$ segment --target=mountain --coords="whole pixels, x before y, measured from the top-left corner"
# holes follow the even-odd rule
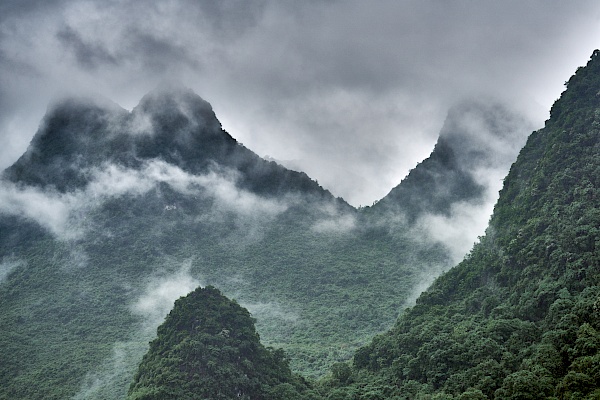
[[[413,229],[394,220],[392,229],[374,210],[357,210],[332,195],[303,173],[295,172],[261,158],[235,141],[221,126],[210,105],[188,89],[161,87],[145,96],[131,113],[106,100],[74,98],[52,104],[25,154],[1,175],[0,186],[0,317],[0,398],[21,399],[39,398],[124,399],[134,373],[156,331],[176,299],[199,287],[211,284],[252,312],[264,344],[286,350],[292,369],[311,377],[322,376],[333,363],[349,359],[356,349],[390,327],[422,283],[450,265],[452,258],[445,243],[416,235]]]
[[[203,174],[215,167],[233,169],[242,176],[238,183],[243,187],[261,195],[274,196],[296,191],[313,194],[333,200],[331,195],[303,173],[288,170],[272,162],[265,161],[239,143],[223,130],[210,105],[190,90],[181,87],[161,86],[144,97],[136,108],[130,113],[105,100],[83,98],[67,99],[51,107],[44,119],[38,133],[23,156],[3,173],[5,178],[14,182],[45,187],[53,186],[62,192],[83,187],[89,183],[89,169],[111,163],[126,168],[139,169],[145,162],[157,159],[177,167],[189,174]]]
[[[393,241],[409,232],[412,238],[427,243],[437,243],[444,248],[448,258],[446,262],[438,264],[437,268],[427,268],[422,275],[422,280],[411,295],[412,302],[440,274],[462,260],[485,230],[504,177],[533,128],[526,118],[499,102],[490,98],[479,98],[462,101],[450,109],[432,153],[408,173],[406,177],[383,198],[372,206],[363,209],[362,216],[366,217],[361,225],[370,226],[373,231],[387,231],[379,241],[389,239]]]
[[[281,350],[268,349],[261,345],[249,312],[224,296],[215,288],[209,286],[197,289],[176,301],[173,309],[158,329],[158,337],[151,342],[149,352],[144,356],[129,392],[128,399],[144,400],[157,399],[175,399],[179,400],[200,398],[221,399],[257,399],[308,398],[310,390],[304,380],[293,375]]]
[[[552,108],[550,118],[544,127],[531,135],[506,178],[486,234],[462,262],[437,279],[417,300],[416,305],[401,316],[393,328],[356,352],[351,369],[344,382],[329,381],[330,398],[372,399],[377,398],[508,399],[596,399],[600,394],[600,112],[600,51],[596,50],[587,65],[578,69],[568,82],[566,90]]]
[[[450,109],[435,146],[430,156],[409,172],[406,178],[387,195],[372,207],[373,211],[385,214],[401,212],[410,223],[415,223],[418,219],[430,214],[450,216],[455,206],[460,203],[483,204],[488,198],[491,191],[495,192],[500,189],[494,180],[506,175],[509,165],[513,162],[532,128],[521,115],[511,111],[501,104],[492,100],[480,101],[471,100],[462,102]]]

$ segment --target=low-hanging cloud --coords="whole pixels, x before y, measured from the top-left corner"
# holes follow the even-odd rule
[[[72,400],[95,400],[122,399],[126,396],[128,387],[133,378],[134,372],[141,360],[143,355],[147,350],[147,343],[155,337],[152,334],[143,332],[134,332],[138,336],[134,339],[129,341],[121,341],[114,343],[111,356],[101,362],[94,371],[88,372],[81,383],[78,391],[72,398]]]
[[[174,165],[165,162],[161,160],[153,160],[148,162],[139,170],[129,169],[113,165],[108,166],[93,173],[91,182],[85,191],[95,197],[102,196],[116,197],[127,193],[142,194],[147,192],[158,183],[166,183],[178,192],[187,195],[202,195],[215,198],[219,206],[233,212],[245,215],[255,214],[262,215],[276,215],[287,210],[287,205],[285,201],[267,199],[236,186],[239,175],[236,171],[217,167],[206,174],[196,175],[191,174]]]
[[[111,164],[88,170],[89,183],[82,189],[64,193],[51,188],[42,188],[17,184],[9,181],[0,181],[0,214],[16,215],[36,222],[62,240],[75,239],[85,234],[87,225],[87,213],[92,209],[102,204],[105,200],[122,196],[126,194],[143,195],[161,183],[165,183],[178,192],[184,195],[196,195],[215,199],[215,211],[225,211],[243,217],[253,223],[262,220],[269,219],[285,211],[289,204],[282,200],[266,199],[236,186],[237,172],[225,169],[215,170],[202,175],[195,175],[185,172],[181,168],[157,159],[147,162],[139,169],[133,169]]]
[[[52,189],[48,190],[43,190],[37,187],[21,186],[5,181],[0,181],[0,214],[16,215],[36,222],[55,235],[64,239],[70,239],[78,237],[81,232],[72,223],[70,218],[72,211],[80,207],[79,196],[73,193],[63,194]]]
[[[381,197],[431,151],[447,109],[458,99],[491,92],[528,111],[537,128],[542,124],[554,99],[561,93],[563,83],[594,49],[599,27],[600,3],[590,0],[567,2],[528,1],[476,2],[461,0],[455,2],[382,0],[372,4],[356,0],[340,2],[218,1],[177,0],[153,4],[130,1],[110,2],[93,1],[1,2],[0,11],[0,169],[12,164],[24,150],[51,97],[67,89],[71,92],[94,90],[130,109],[140,97],[164,79],[175,77],[212,103],[226,130],[252,150],[282,160],[291,159],[335,194],[355,205],[368,205]]]
[[[131,306],[131,312],[143,318],[144,323],[152,332],[161,323],[173,307],[175,300],[186,295],[201,285],[201,282],[195,277],[191,275],[191,262],[187,261],[182,264],[178,269],[171,273],[163,272],[149,280],[144,291],[135,301]]]
[[[25,265],[25,261],[22,260],[13,256],[4,256],[0,261],[0,284],[5,280],[12,271],[21,266]]]
[[[311,227],[311,231],[321,234],[342,234],[351,232],[357,227],[357,219],[355,214],[351,213],[347,210],[342,210],[335,204],[330,203],[319,208],[320,217]]]
[[[356,226],[356,217],[349,214],[345,214],[333,218],[317,221],[312,227],[312,231],[319,233],[345,233],[353,230]]]
[[[479,236],[483,235],[487,226],[489,217],[493,207],[490,202],[475,204],[463,202],[453,204],[450,215],[444,215],[428,214],[419,219],[413,231],[418,239],[420,236],[424,240],[438,242],[442,243],[449,250],[451,263],[448,267],[455,265],[460,262],[471,249]]]

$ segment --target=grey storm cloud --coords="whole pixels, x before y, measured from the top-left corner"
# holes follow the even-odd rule
[[[73,52],[78,63],[82,68],[89,69],[95,68],[107,63],[116,65],[118,62],[117,57],[111,54],[107,49],[100,45],[95,43],[86,42],[76,31],[69,27],[66,27],[57,33],[57,37],[64,46]]]
[[[536,126],[541,127],[551,105],[576,67],[584,64],[600,40],[600,3],[589,0],[566,2],[554,0],[479,2],[463,0],[451,1],[301,1],[243,0],[139,2],[131,1],[3,1],[0,5],[0,169],[9,166],[23,153],[51,99],[68,93],[95,92],[131,109],[144,94],[165,80],[179,80],[212,104],[226,131],[263,157],[268,155],[286,165],[303,170],[325,187],[355,205],[367,205],[382,197],[431,151],[449,107],[466,98],[493,96],[518,108]]]

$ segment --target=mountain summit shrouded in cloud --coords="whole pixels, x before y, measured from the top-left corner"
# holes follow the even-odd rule
[[[431,152],[448,109],[459,100],[483,94],[497,96],[529,116],[535,126],[541,126],[551,104],[563,89],[563,78],[586,60],[598,37],[600,5],[592,0],[564,2],[530,1],[474,2],[404,1],[284,2],[268,0],[170,1],[165,4],[144,4],[130,0],[117,2],[64,0],[56,1],[2,1],[0,5],[0,170],[12,165],[25,150],[51,98],[66,92],[78,94],[95,91],[131,110],[141,97],[163,80],[178,79],[211,101],[225,129],[254,152],[281,160],[297,160],[297,165],[331,192],[356,206],[371,204],[382,197]]]
[[[429,240],[437,240],[450,250],[455,263],[459,262],[470,249],[477,237],[483,233],[502,184],[502,180],[533,127],[529,125],[523,116],[490,99],[468,100],[454,107],[449,111],[437,142],[430,156],[417,165],[400,184],[391,190],[383,199],[372,206],[370,212],[382,216],[387,220],[403,220],[398,229],[403,229],[406,222],[412,227],[414,235],[425,237]]]
[[[392,190],[377,206],[378,208],[395,207],[406,213],[408,219],[413,221],[423,214],[433,213],[448,216],[456,204],[472,202],[476,204],[482,204],[488,196],[495,196],[500,187],[500,181],[507,172],[507,168],[516,157],[527,136],[533,129],[522,116],[493,101],[483,102],[469,101],[456,106],[449,112],[437,143],[431,155],[409,174],[402,184]]]
[[[262,193],[275,196],[282,187],[292,188],[319,187],[303,173],[287,171],[273,163],[262,160],[239,143],[223,130],[210,105],[190,90],[179,86],[167,86],[163,85],[146,95],[130,113],[111,103],[79,98],[63,100],[51,107],[26,153],[12,166],[3,173],[10,180],[37,186],[52,186],[61,191],[83,187],[88,184],[91,170],[103,169],[107,165],[113,164],[120,168],[139,168],[149,161],[157,160],[180,167],[183,173],[194,174],[208,173],[212,168],[229,168],[245,175],[240,184]]]

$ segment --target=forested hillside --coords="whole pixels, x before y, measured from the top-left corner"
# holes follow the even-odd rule
[[[149,400],[181,400],[202,398],[217,399],[261,399],[306,398],[310,391],[305,381],[291,372],[283,351],[264,348],[254,327],[254,321],[247,310],[225,297],[215,288],[209,286],[197,289],[188,295],[176,301],[173,309],[158,329],[158,337],[151,342],[149,351],[144,357],[129,391],[128,399]]]
[[[27,152],[1,176],[0,187],[0,323],[4,332],[0,339],[0,398],[21,399],[41,398],[122,399],[142,357],[174,300],[201,285],[213,285],[248,309],[257,320],[257,327],[266,345],[286,349],[293,369],[313,378],[325,374],[332,363],[351,358],[354,350],[390,327],[422,282],[450,266],[452,256],[444,243],[417,234],[400,218],[374,218],[373,210],[359,211],[329,193],[303,173],[294,172],[256,156],[223,130],[210,105],[186,88],[161,88],[147,95],[131,113],[103,99],[70,99],[51,105]]]
[[[209,104],[187,89],[160,88],[144,97],[131,113],[107,101],[70,99],[51,106],[27,152],[2,175],[0,197],[0,325],[0,399],[122,399],[125,395],[149,342],[176,299],[200,286],[212,285],[244,306],[254,316],[264,344],[285,350],[292,369],[309,378],[322,377],[333,364],[333,377],[316,385],[313,394],[332,396],[384,396],[446,389],[450,377],[440,376],[434,385],[429,372],[397,378],[392,368],[406,359],[419,368],[425,341],[393,347],[402,324],[419,324],[419,311],[432,325],[433,338],[448,322],[433,318],[432,309],[444,315],[446,304],[459,295],[472,296],[495,311],[517,292],[510,286],[519,279],[494,272],[508,255],[511,264],[519,258],[508,250],[527,245],[530,213],[542,212],[523,199],[556,193],[527,182],[543,170],[544,179],[555,179],[549,168],[561,171],[571,151],[566,144],[555,148],[545,142],[553,135],[572,136],[588,124],[568,110],[584,111],[585,99],[560,100],[553,110],[553,122],[530,138],[529,147],[506,180],[503,197],[512,192],[511,199],[500,201],[487,236],[462,265],[433,286],[390,334],[379,337],[358,352],[353,366],[342,364],[375,335],[388,330],[422,287],[447,268],[463,249],[455,243],[466,238],[439,239],[437,220],[451,225],[456,217],[485,203],[494,187],[482,173],[500,170],[518,147],[520,119],[494,105],[487,107],[471,104],[451,112],[434,152],[378,205],[357,210],[325,190],[307,176],[262,159],[224,132]],[[547,146],[560,153],[560,163],[536,164],[535,175],[529,164],[542,162]],[[475,263],[484,273],[469,272],[470,279],[452,278]],[[554,255],[554,248],[570,249],[557,241],[545,244]],[[497,299],[474,283],[486,281]],[[459,373],[436,362],[437,368],[452,376]],[[517,238],[516,246],[501,247],[502,241]],[[489,253],[495,264],[476,262]],[[572,163],[583,162],[587,153],[575,156]],[[578,182],[576,174],[555,175]],[[556,217],[573,223],[562,210]],[[470,322],[469,315],[464,309],[460,315]],[[568,229],[552,228],[564,235]],[[419,335],[429,331],[418,326]],[[460,285],[444,284],[455,279]],[[592,193],[596,182],[590,177]]]
[[[417,304],[402,315],[392,330],[375,338],[372,343],[358,350],[353,359],[352,369],[339,367],[330,381],[329,399],[411,399],[416,398],[455,399],[598,399],[600,395],[600,51],[595,51],[586,67],[580,68],[566,84],[567,89],[551,109],[551,116],[544,128],[532,134],[506,178],[486,234],[461,263],[436,280],[434,284],[418,298]]]

